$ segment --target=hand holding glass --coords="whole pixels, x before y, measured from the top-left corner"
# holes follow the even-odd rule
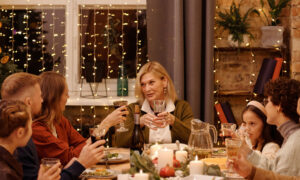
[[[113,104],[115,108],[116,109],[122,106],[127,106],[128,105],[128,101],[124,100],[119,100],[121,101],[114,101]],[[126,128],[125,129],[124,122],[121,122],[120,124],[120,128],[117,129],[117,132],[125,132],[129,130]]]
[[[223,138],[227,138],[231,137],[232,133],[234,133],[236,129],[236,124],[232,123],[222,123],[221,126],[221,131]]]
[[[154,113],[156,116],[160,113],[165,111],[165,101],[163,100],[153,100],[153,107]]]
[[[236,138],[226,138],[225,141],[226,150],[227,154],[227,160],[232,162],[233,158],[237,158],[238,153],[240,146],[241,148],[242,142],[240,139]],[[234,172],[232,166],[229,167],[229,172],[232,173]]]
[[[57,158],[43,158],[41,161],[41,163],[45,170],[46,171],[52,167],[53,166],[60,162],[61,161]]]
[[[104,139],[106,132],[106,130],[104,129],[100,129],[96,127],[94,128],[89,128],[90,138],[91,136],[92,143],[94,143],[99,140]]]

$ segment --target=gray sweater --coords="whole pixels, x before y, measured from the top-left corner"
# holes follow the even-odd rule
[[[260,168],[271,170],[275,172],[280,174],[287,175],[300,176],[300,141],[299,143],[300,135],[300,128],[299,124],[297,124],[291,121],[288,121],[279,127],[278,129],[284,138],[284,143],[281,148],[282,149],[279,149],[274,160],[271,160],[254,151],[253,150],[251,154],[249,154],[248,159],[252,164]]]

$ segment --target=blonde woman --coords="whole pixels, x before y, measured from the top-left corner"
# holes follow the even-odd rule
[[[193,119],[193,114],[190,106],[186,101],[178,100],[172,80],[163,66],[157,62],[151,61],[146,64],[142,67],[137,75],[136,81],[135,92],[136,97],[138,97],[138,102],[130,105],[128,107],[129,114],[125,122],[125,126],[129,129],[129,132],[121,133],[116,133],[116,145],[124,147],[129,147],[131,142],[131,137],[134,126],[134,105],[137,104],[141,107],[140,125],[143,131],[146,144],[147,143],[153,143],[157,142],[170,143],[178,140],[183,143],[187,143],[189,137],[191,120]],[[160,113],[156,116],[153,111],[154,105],[154,100],[165,100],[165,111]]]

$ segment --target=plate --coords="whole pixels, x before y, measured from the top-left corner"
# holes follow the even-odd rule
[[[232,180],[230,179],[235,180],[245,180],[243,177],[236,173],[232,173],[227,170],[223,170],[222,172],[223,172],[228,180]]]
[[[125,162],[129,161],[130,157],[128,154],[118,153],[118,156],[116,157],[108,158],[108,161],[107,162],[110,164],[116,164]],[[98,162],[101,164],[105,164],[106,163],[106,160],[104,159],[102,159]]]
[[[96,168],[89,168],[85,170],[80,176],[82,178],[106,178],[111,179],[117,177],[117,173],[114,171],[110,169]]]

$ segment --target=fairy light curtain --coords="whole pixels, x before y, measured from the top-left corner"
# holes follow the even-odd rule
[[[51,5],[47,6],[35,5],[37,6],[21,6],[3,6],[0,10],[0,21],[3,25],[0,29],[1,50],[2,48],[1,56],[8,56],[8,63],[16,65],[13,70],[28,72],[35,74],[39,74],[44,71],[55,70],[63,74],[65,73],[65,42],[64,38],[65,34],[65,11],[64,7]],[[3,62],[1,67],[5,66]]]

